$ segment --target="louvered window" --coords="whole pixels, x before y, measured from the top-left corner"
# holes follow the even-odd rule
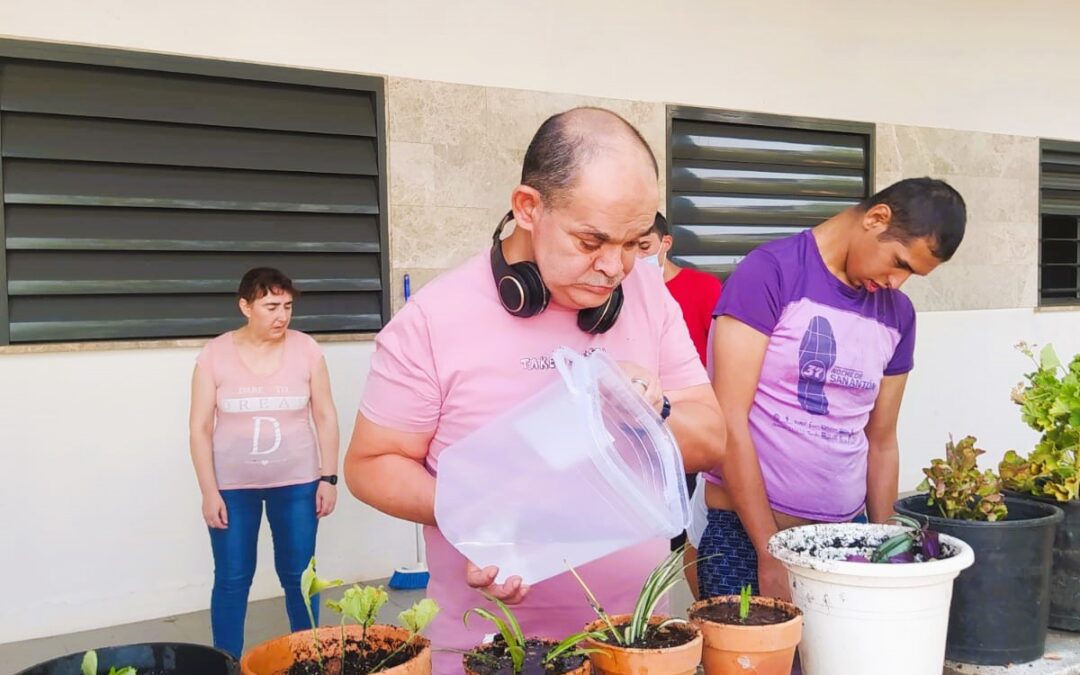
[[[1080,268],[1080,189],[1080,143],[1043,140],[1041,144],[1040,181],[1040,301],[1042,305],[1075,304],[1080,300],[1080,285],[1078,275]]]
[[[869,196],[872,183],[873,125],[673,107],[669,109],[669,151],[668,216],[674,235],[673,260],[726,278],[737,262],[757,245],[810,227]]]
[[[295,328],[313,332],[378,330],[388,315],[387,288],[383,84],[379,78],[5,40],[0,43],[0,181],[3,199],[0,239],[4,246],[0,282],[0,343],[215,335],[241,323],[233,294],[244,271],[255,266],[276,266],[294,279],[305,296],[296,305]]]

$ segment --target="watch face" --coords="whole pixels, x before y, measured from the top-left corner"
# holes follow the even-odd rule
[[[332,485],[336,485],[338,481],[337,475],[332,475],[328,476],[323,476],[319,479]]]

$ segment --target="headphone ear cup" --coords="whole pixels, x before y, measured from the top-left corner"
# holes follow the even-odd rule
[[[615,288],[607,302],[600,306],[579,311],[577,321],[578,327],[583,331],[590,334],[600,334],[605,333],[615,325],[624,303],[624,294],[621,285]]]
[[[548,289],[544,283],[538,267],[533,261],[523,261],[510,265],[514,277],[522,286],[524,295],[521,309],[514,314],[521,317],[529,317],[537,315],[545,310],[550,298]]]

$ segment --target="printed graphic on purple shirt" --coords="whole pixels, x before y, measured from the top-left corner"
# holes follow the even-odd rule
[[[798,399],[804,410],[815,415],[827,415],[829,410],[828,400],[825,393],[826,376],[836,361],[836,343],[831,326],[826,318],[819,316],[814,316],[802,338],[799,351],[799,372]]]

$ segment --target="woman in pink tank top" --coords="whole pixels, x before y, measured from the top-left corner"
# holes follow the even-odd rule
[[[248,595],[255,569],[258,534],[264,505],[273,536],[275,567],[286,597],[286,607],[293,632],[311,627],[299,586],[300,576],[314,552],[318,519],[331,513],[335,507],[339,433],[326,364],[320,346],[305,333],[289,330],[294,298],[299,295],[289,278],[273,268],[254,268],[245,274],[239,286],[239,307],[248,323],[210,341],[199,354],[193,378],[190,418],[190,441],[192,458],[202,496],[202,512],[210,534],[215,570],[211,604],[211,620],[214,646],[240,657]]]

